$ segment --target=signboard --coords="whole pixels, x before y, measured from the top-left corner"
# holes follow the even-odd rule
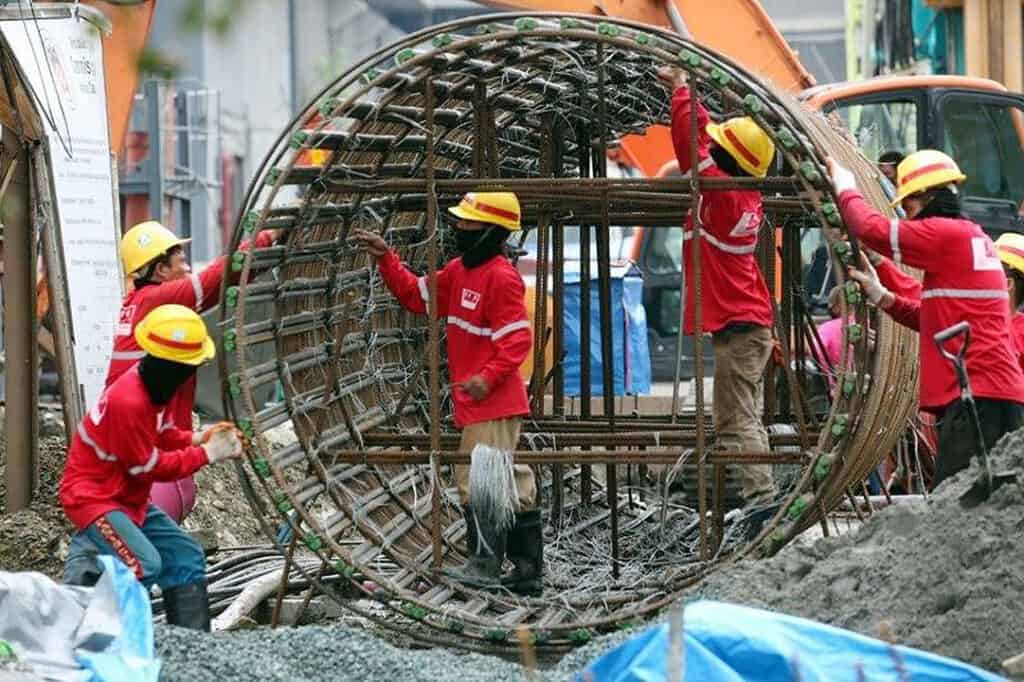
[[[23,21],[0,21],[0,30],[16,56],[34,92],[46,129],[54,178],[55,201],[60,224],[71,315],[74,359],[83,402],[86,409],[94,403],[104,386],[122,294],[114,205],[101,34],[97,27],[80,17],[47,18],[28,15]]]

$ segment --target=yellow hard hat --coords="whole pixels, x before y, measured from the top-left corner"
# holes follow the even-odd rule
[[[120,243],[120,252],[126,275],[131,275],[162,255],[175,246],[188,243],[191,239],[181,239],[157,221],[147,221],[135,225],[124,234]]]
[[[465,195],[457,206],[448,208],[449,212],[459,218],[497,225],[511,231],[519,231],[521,227],[521,213],[520,206],[517,196],[510,192],[482,192],[478,193],[470,192]]]
[[[166,304],[158,307],[149,312],[135,328],[134,338],[142,349],[155,357],[193,366],[201,364],[215,357],[215,344],[208,334],[205,324],[197,313],[191,309],[177,304]]]
[[[775,146],[771,139],[751,117],[734,117],[721,124],[709,123],[705,129],[715,142],[722,147],[734,158],[741,168],[751,175],[760,178],[765,177],[775,154]]]
[[[998,256],[1000,260],[1005,266],[1024,274],[1024,235],[1015,233],[1004,233],[996,240],[995,244]]]
[[[895,207],[907,197],[926,190],[952,183],[958,183],[966,180],[966,176],[962,173],[955,161],[945,153],[935,150],[921,150],[907,156],[897,167],[897,196],[891,203]]]

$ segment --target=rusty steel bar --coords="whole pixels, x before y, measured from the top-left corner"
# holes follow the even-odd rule
[[[695,441],[695,432],[674,431],[656,432],[658,431],[602,433],[587,433],[530,431],[522,434],[519,441],[520,447],[529,447],[535,438],[553,437],[559,447],[588,447],[604,445],[622,447],[653,447],[692,446]],[[371,432],[363,435],[363,444],[367,447],[397,447],[401,446],[422,448],[431,447],[431,434],[404,434],[376,433]],[[799,436],[784,435],[786,436],[771,436],[770,441],[774,447],[791,447],[800,445]],[[457,434],[441,434],[441,448],[452,449],[457,447],[461,437]]]
[[[581,223],[579,227],[580,237],[580,298],[579,331],[581,361],[580,382],[581,418],[589,419],[591,415],[590,308],[590,241],[591,227],[589,223]],[[591,133],[589,124],[578,126],[577,133],[577,148],[579,152],[578,164],[581,178],[589,177],[592,173],[591,144]],[[584,507],[589,507],[592,499],[592,471],[589,465],[584,465],[581,471],[580,494]]]
[[[552,375],[552,412],[556,419],[565,416],[565,378],[563,357],[564,353],[564,277],[564,223],[553,224],[552,235],[552,286],[553,290],[552,321],[552,356],[553,360]],[[564,465],[552,465],[552,501],[550,514],[553,526],[556,530],[561,528],[564,503]],[[562,118],[558,117],[555,121],[552,133],[552,173],[555,178],[564,174],[565,130]]]
[[[425,85],[425,132],[426,138],[425,171],[428,202],[424,222],[431,234],[428,246],[428,303],[429,329],[428,335],[429,357],[431,459],[432,473],[431,529],[433,552],[432,563],[434,574],[440,571],[442,559],[441,497],[440,428],[440,334],[438,314],[437,288],[438,244],[440,236],[438,231],[436,211],[436,190],[434,186],[434,93],[432,80],[428,79]]]
[[[707,560],[710,554],[707,539],[707,505],[705,461],[706,457],[705,446],[703,388],[703,339],[701,267],[702,226],[701,201],[699,198],[695,209],[691,209],[693,234],[691,247],[693,267],[694,314],[695,320],[695,375],[696,441],[700,538],[700,554],[702,560]],[[698,98],[699,92],[696,76],[691,73],[689,77],[689,85],[692,101],[690,116],[689,147],[690,165],[689,179],[692,196],[701,197],[702,180],[699,173],[698,142],[698,124],[697,107],[701,105]]]
[[[589,449],[585,450],[552,450],[546,451],[518,450],[511,453],[516,463],[532,465],[549,464],[571,465],[576,464],[675,464],[680,456],[674,452],[653,453],[642,450]],[[343,463],[383,466],[411,464],[431,464],[431,453],[412,450],[381,450],[377,451],[339,450],[322,455],[334,464]],[[769,453],[746,453],[727,451],[714,451],[707,454],[707,464],[737,465],[747,463],[772,464],[805,464],[810,458],[800,453],[789,452]],[[472,453],[441,450],[437,459],[443,464],[469,464]]]

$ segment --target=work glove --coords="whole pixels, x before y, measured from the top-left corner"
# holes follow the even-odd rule
[[[210,425],[200,430],[193,432],[192,439],[192,445],[197,446],[207,442],[214,433],[220,430],[229,429],[233,429],[236,427],[230,422],[222,421]]]
[[[835,160],[830,157],[827,161],[830,176],[837,195],[841,195],[844,191],[857,189],[857,185],[856,178],[852,172],[838,164]]]
[[[240,457],[243,449],[242,442],[236,430],[232,427],[214,430],[207,441],[201,445],[207,455],[209,463],[213,464],[223,460]]]
[[[865,295],[870,302],[877,306],[881,302],[883,298],[890,294],[889,290],[881,283],[873,266],[865,261],[861,263],[865,266],[863,270],[849,269],[848,273],[851,278],[859,283]]]

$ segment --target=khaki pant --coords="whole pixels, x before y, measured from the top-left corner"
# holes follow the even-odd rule
[[[476,423],[463,427],[459,451],[471,453],[475,446],[480,444],[511,451],[518,449],[522,421],[519,416]],[[513,468],[517,495],[517,512],[533,509],[536,505],[537,491],[533,470],[527,465],[515,464]],[[453,469],[460,500],[463,505],[469,504],[469,466],[455,465]]]
[[[713,335],[714,377],[712,414],[716,433],[716,444],[722,449],[735,452],[766,453],[770,451],[768,435],[762,423],[762,412],[764,385],[763,374],[772,350],[772,335],[768,328],[759,327],[751,330],[721,333]],[[743,495],[746,499],[775,491],[771,465],[743,465],[738,467]]]

